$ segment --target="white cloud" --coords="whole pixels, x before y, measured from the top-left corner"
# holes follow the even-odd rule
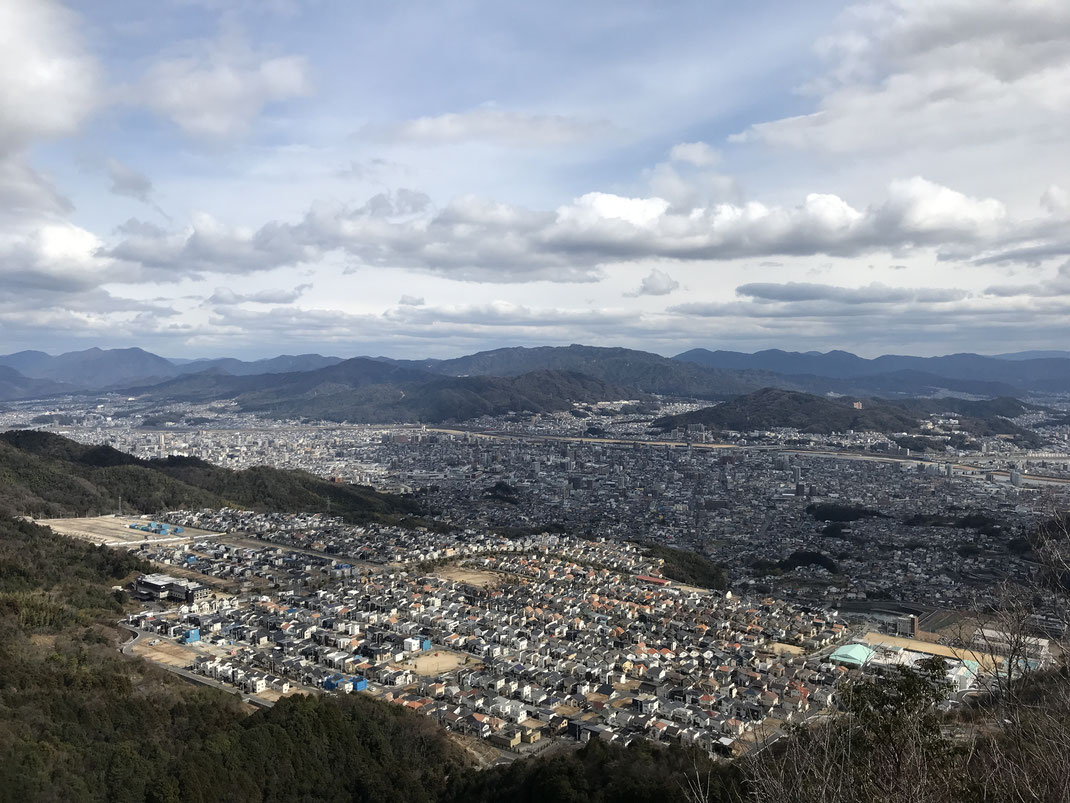
[[[0,222],[21,222],[53,218],[73,210],[72,203],[54,187],[50,180],[31,168],[20,154],[7,157],[0,156]]]
[[[260,114],[270,104],[310,95],[312,90],[307,60],[299,56],[269,57],[252,49],[242,40],[232,36],[215,41],[196,42],[182,54],[162,59],[151,67],[141,83],[138,95],[146,105],[172,120],[189,135],[207,138],[222,138],[245,133]]]
[[[925,0],[876,0],[851,6],[842,16],[839,32],[820,41],[817,51],[829,61],[829,70],[806,89],[818,97],[816,112],[757,124],[731,139],[842,153],[917,148],[943,150],[959,148],[965,144],[1008,139],[1045,140],[1062,137],[1070,120],[1070,5],[1060,0],[1023,0],[1011,4],[1001,0]]]
[[[238,293],[226,287],[217,287],[212,296],[207,299],[209,303],[222,306],[246,303],[269,304],[289,304],[298,300],[313,285],[306,283],[297,286],[291,289],[273,289],[261,290],[249,293]]]
[[[38,138],[71,134],[96,105],[98,98],[97,70],[95,62],[83,49],[79,34],[80,23],[72,13],[52,0],[6,0],[0,7],[0,155],[24,148]]]
[[[1041,206],[1051,214],[1056,215],[1064,215],[1070,211],[1070,196],[1064,188],[1053,184],[1046,189],[1041,198]]]
[[[119,231],[126,237],[112,247],[101,247],[99,255],[137,268],[140,281],[174,281],[204,273],[250,273],[302,262],[314,255],[310,250],[293,242],[286,229],[271,223],[256,231],[243,227],[228,226],[205,214],[197,214],[183,231],[171,231],[137,220],[128,221]]]
[[[97,256],[101,241],[91,232],[68,223],[53,223],[38,226],[24,235],[0,235],[0,285],[4,290],[24,292],[25,303],[31,303],[35,293],[68,294],[80,293],[112,280],[119,280],[135,271],[133,267],[116,266],[108,260]]]
[[[650,273],[643,278],[638,289],[625,295],[633,297],[644,296],[659,296],[668,295],[680,287],[679,282],[674,279],[667,273],[657,269],[652,269]]]
[[[481,141],[513,146],[538,146],[559,145],[589,139],[607,133],[609,126],[603,122],[594,122],[561,115],[530,114],[491,108],[479,108],[471,111],[418,118],[391,125],[368,125],[360,132],[360,136],[377,140],[427,145],[436,145],[474,141]]]
[[[720,153],[705,142],[678,143],[670,150],[670,157],[671,161],[683,162],[698,167],[713,167],[720,161]]]
[[[860,210],[834,194],[811,193],[796,207],[773,206],[758,202],[722,203],[677,212],[664,198],[635,198],[606,193],[589,193],[548,213],[467,196],[455,199],[440,210],[432,210],[420,193],[381,194],[360,206],[316,203],[299,224],[272,222],[256,230],[228,226],[202,214],[184,232],[168,232],[142,224],[125,229],[125,240],[103,252],[106,256],[141,265],[151,275],[214,272],[246,273],[320,258],[339,249],[360,265],[418,269],[467,281],[506,283],[546,279],[569,282],[598,280],[610,264],[653,258],[699,261],[780,255],[827,255],[844,256],[918,248],[961,248],[964,258],[992,245],[1009,225],[1002,204],[991,199],[976,199],[920,178],[892,182],[886,200]]]

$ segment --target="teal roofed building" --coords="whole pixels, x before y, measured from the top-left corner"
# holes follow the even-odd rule
[[[862,644],[852,644],[842,646],[835,651],[828,659],[833,663],[851,667],[860,667],[865,664],[872,658],[875,653],[872,649]]]

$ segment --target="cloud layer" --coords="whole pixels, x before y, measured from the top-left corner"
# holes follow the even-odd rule
[[[8,0],[0,15],[0,352],[40,346],[146,345],[174,354],[204,351],[268,354],[297,343],[339,351],[443,355],[495,345],[585,342],[628,345],[671,353],[691,346],[845,348],[935,351],[1060,347],[1069,333],[1070,159],[1064,140],[1070,117],[1070,8],[1054,1],[882,0],[785,10],[777,25],[745,5],[715,16],[695,6],[666,19],[641,3],[621,3],[610,31],[601,12],[562,2],[505,15],[489,2],[414,16],[391,6],[372,14],[287,1],[265,16],[256,3],[165,3],[120,12],[103,4],[65,5],[57,0]]]

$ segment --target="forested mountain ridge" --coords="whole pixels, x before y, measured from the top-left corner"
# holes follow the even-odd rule
[[[804,374],[837,379],[861,378],[911,371],[950,380],[997,383],[1015,388],[1020,392],[1070,390],[1070,360],[1065,357],[1025,355],[1017,360],[967,353],[928,357],[901,355],[884,355],[869,360],[846,351],[814,352],[791,352],[775,349],[747,353],[697,348],[679,354],[673,359],[719,370],[764,370],[786,375]]]
[[[872,399],[857,400],[851,397],[830,398],[774,388],[766,388],[718,405],[655,420],[652,426],[663,430],[699,423],[713,430],[745,431],[790,428],[817,434],[828,434],[850,430],[915,434],[920,432],[920,421],[935,413],[950,413],[960,416],[958,427],[972,435],[1006,434],[1015,437],[1024,444],[1032,444],[1036,436],[1006,419],[1032,409],[1041,409],[1012,398],[975,401],[950,397],[937,399],[911,399],[891,401]]]

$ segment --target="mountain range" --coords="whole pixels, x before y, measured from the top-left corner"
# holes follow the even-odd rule
[[[852,430],[911,435],[922,434],[921,421],[932,414],[949,413],[958,419],[957,429],[974,436],[1008,436],[1027,446],[1035,445],[1036,435],[1006,419],[1031,411],[1045,409],[1013,399],[968,400],[952,397],[935,399],[857,400],[850,398],[830,398],[775,388],[765,388],[718,405],[654,420],[653,427],[665,430],[699,423],[712,430],[746,431],[790,428],[810,433],[827,434]]]
[[[868,359],[844,351],[816,352],[761,351],[752,354],[694,349],[670,358],[639,350],[572,345],[564,347],[502,348],[445,360],[401,360],[384,357],[342,358],[307,354],[252,361],[234,359],[170,360],[138,348],[106,350],[92,349],[53,356],[35,350],[0,356],[0,400],[39,398],[57,394],[118,392],[151,403],[235,400],[242,410],[278,417],[302,417],[360,422],[438,422],[514,412],[548,412],[568,409],[573,403],[645,398],[652,394],[716,402],[734,399],[767,388],[830,396],[902,400],[919,397],[965,396],[986,399],[1070,392],[1070,356],[1056,356],[1059,352],[1023,352],[994,356],[960,354],[932,357],[889,355]]]
[[[343,362],[340,358],[311,354],[291,356],[287,355],[256,361],[246,361],[230,358],[192,360],[170,360],[139,348],[109,349],[92,348],[53,356],[41,351],[24,351],[0,356],[0,367],[11,369],[27,379],[48,380],[60,383],[68,389],[100,389],[136,383],[158,382],[172,377],[209,371],[221,371],[231,375],[245,375],[307,371]],[[0,398],[22,398],[5,395]]]
[[[889,355],[868,359],[843,351],[797,353],[778,350],[766,350],[750,354],[738,352],[693,349],[677,355],[675,359],[722,371],[755,370],[791,375],[802,374],[838,379],[874,378],[902,372],[917,372],[930,378],[960,382],[998,383],[1021,391],[1058,392],[1070,389],[1070,360],[1065,357],[992,357],[967,353],[933,357]]]

